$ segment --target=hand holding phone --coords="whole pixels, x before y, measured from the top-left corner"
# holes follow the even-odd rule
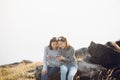
[[[56,58],[59,62],[60,61],[64,60],[64,57],[60,55],[57,55]]]

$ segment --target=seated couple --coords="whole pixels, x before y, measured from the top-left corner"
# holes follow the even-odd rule
[[[48,80],[52,77],[57,75],[56,74],[60,71],[60,76],[61,74],[60,79],[62,80],[66,80],[66,79],[70,80],[74,80],[73,79],[77,71],[77,63],[75,57],[75,53],[74,48],[70,45],[68,43],[66,38],[62,36],[61,36],[57,38],[55,37],[53,37],[50,41],[49,45],[46,48],[45,46],[44,52],[43,67],[41,74],[41,80]]]

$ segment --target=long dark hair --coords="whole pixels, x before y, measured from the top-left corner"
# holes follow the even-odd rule
[[[54,38],[50,39],[49,45],[48,45],[51,50],[53,49],[51,44],[53,43],[51,42],[58,42],[56,37],[52,37]]]

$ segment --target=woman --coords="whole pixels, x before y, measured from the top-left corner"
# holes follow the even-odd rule
[[[69,45],[66,38],[62,36],[58,38],[58,42],[59,52],[60,54],[56,57],[57,59],[58,60],[62,63],[60,67],[61,73],[61,80],[66,80],[67,72],[68,74],[67,80],[68,79],[69,80],[73,80],[74,77],[77,71],[77,65],[75,57],[75,52],[73,47]]]
[[[56,56],[58,55],[57,45],[57,41],[56,37],[53,37],[50,41],[49,46],[45,47],[44,52],[43,66],[43,68],[41,74],[41,80],[49,80],[49,78],[54,77],[57,72],[59,72],[60,68],[59,69],[60,63],[60,62],[56,60]]]

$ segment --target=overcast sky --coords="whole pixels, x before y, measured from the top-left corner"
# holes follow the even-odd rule
[[[71,45],[76,49],[84,47],[88,47],[91,41],[95,41],[95,42],[103,44],[107,42],[108,41],[114,41],[120,39],[120,0],[46,0],[0,0],[0,65],[2,64],[6,64],[24,60],[24,59],[34,61],[42,61],[42,59],[44,47],[48,45],[50,39],[54,36],[60,36],[62,35],[66,37]]]

